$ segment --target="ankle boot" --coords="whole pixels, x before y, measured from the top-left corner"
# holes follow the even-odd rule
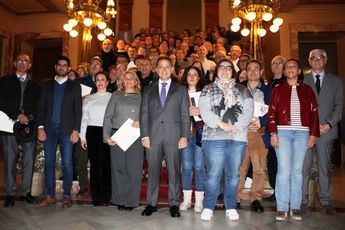
[[[192,190],[183,190],[183,201],[180,205],[180,210],[183,210],[184,211],[191,207],[191,202]]]
[[[195,200],[194,211],[197,212],[202,212],[203,210],[203,206],[204,192],[202,191],[195,191]]]

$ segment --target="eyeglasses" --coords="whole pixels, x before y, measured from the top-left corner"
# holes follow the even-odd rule
[[[232,70],[232,66],[228,66],[220,65],[218,68],[218,69],[223,71],[224,70],[228,71]]]
[[[93,64],[95,63],[91,64],[90,63],[90,67],[100,67],[102,65],[98,64]]]
[[[26,60],[19,59],[15,61],[19,62],[17,63],[24,64],[28,64],[29,62],[30,61]]]
[[[272,65],[283,65],[285,63],[281,61],[275,61],[277,62],[273,62]]]
[[[310,60],[313,62],[318,62],[325,59],[325,57],[323,56],[314,56],[310,57]]]

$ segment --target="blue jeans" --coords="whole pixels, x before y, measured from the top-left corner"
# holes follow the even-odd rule
[[[303,163],[307,148],[307,143],[309,135],[309,131],[287,130],[278,130],[279,146],[278,148],[275,148],[278,164],[278,170],[276,178],[275,192],[277,204],[277,211],[289,211],[289,204],[291,209],[300,209],[302,198],[302,169]]]
[[[220,182],[224,170],[225,177],[224,196],[224,202],[226,209],[235,209],[237,205],[236,198],[239,179],[239,169],[245,154],[246,142],[237,141],[231,140],[207,140],[203,142],[202,147],[204,155],[206,170],[205,190],[204,207],[205,208],[213,210],[216,204]]]
[[[45,164],[44,168],[45,176],[45,184],[47,191],[48,196],[55,196],[55,172],[56,156],[56,152],[57,144],[60,143],[60,148],[62,161],[63,171],[63,196],[70,196],[72,184],[73,176],[73,145],[70,140],[70,135],[65,133],[60,125],[54,124],[50,124],[46,130],[46,140],[44,144]]]
[[[191,190],[192,175],[192,171],[194,167],[194,171],[195,175],[194,175],[196,187],[196,191],[204,191],[204,181],[205,177],[204,172],[204,163],[202,150],[200,146],[196,145],[196,137],[191,136],[188,141],[188,145],[182,152],[182,180],[183,190]]]

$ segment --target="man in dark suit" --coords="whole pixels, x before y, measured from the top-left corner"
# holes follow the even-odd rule
[[[38,98],[40,94],[40,88],[37,83],[30,79],[27,73],[31,66],[30,59],[27,54],[19,54],[14,62],[15,72],[16,73],[0,78],[0,110],[7,114],[12,120],[18,120],[21,124],[25,124],[29,122],[29,119],[37,119]],[[5,170],[4,179],[5,200],[4,207],[14,206],[14,198],[17,189],[16,180],[16,163],[18,156],[18,145],[22,145],[23,153],[22,185],[21,186],[20,199],[30,203],[35,203],[36,199],[31,196],[31,192],[32,178],[35,156],[36,137],[33,141],[24,142],[18,141],[14,135],[7,133],[3,133],[0,137],[2,149],[4,157],[4,166]]]
[[[190,129],[189,120],[189,99],[187,89],[171,79],[173,68],[171,61],[167,56],[158,58],[156,67],[159,80],[152,84],[147,86],[144,90],[141,108],[141,115],[140,122],[142,141],[142,145],[147,149],[148,171],[148,178],[147,199],[148,203],[141,215],[149,216],[157,211],[157,207],[161,166],[164,154],[166,160],[169,178],[169,199],[170,213],[172,217],[180,217],[179,207],[180,183],[180,150],[186,147]]]
[[[76,81],[77,82],[86,86],[93,88],[93,93],[96,92],[95,87],[95,74],[103,70],[103,63],[102,59],[98,56],[95,56],[91,59],[90,64],[90,69],[89,74],[84,77],[80,78],[77,78]]]
[[[71,207],[71,191],[73,175],[73,144],[78,142],[82,111],[81,88],[79,84],[68,79],[67,74],[70,68],[70,61],[68,57],[60,56],[57,60],[55,67],[56,74],[55,78],[45,83],[43,87],[39,103],[38,118],[38,139],[44,143],[45,159],[45,184],[47,192],[47,197],[38,204],[39,207],[50,205],[55,203],[55,173],[56,151],[57,143],[59,143],[61,152],[63,169],[63,206]]]
[[[308,150],[304,160],[303,170],[302,193],[302,210],[307,210],[306,208],[308,204],[309,193],[308,189],[309,181],[313,159],[313,155],[316,154],[318,171],[318,175],[320,187],[319,197],[321,205],[321,211],[327,214],[333,214],[334,212],[331,206],[332,195],[331,172],[331,154],[334,140],[338,137],[338,131],[337,127],[342,115],[343,101],[343,83],[339,77],[325,71],[325,67],[327,60],[327,55],[325,51],[321,49],[315,49],[310,52],[309,59],[309,63],[311,67],[311,72],[305,75],[304,82],[312,88],[317,98],[318,104],[318,113],[320,128],[320,136],[317,140],[315,147]]]

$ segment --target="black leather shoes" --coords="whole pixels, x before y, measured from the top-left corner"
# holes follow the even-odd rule
[[[131,207],[125,206],[124,209],[126,211],[131,211],[135,208],[133,207]]]
[[[171,215],[171,217],[180,217],[181,215],[180,214],[179,207],[174,205],[173,207],[172,205],[169,209],[169,211]]]
[[[123,205],[119,205],[117,206],[118,210],[122,210],[121,211],[125,210],[125,206]]]
[[[32,193],[27,193],[27,195],[25,196],[20,196],[20,201],[25,201],[30,204],[36,204],[37,202],[36,198],[35,198],[30,194]]]
[[[236,209],[241,209],[242,208],[241,203],[242,202],[237,202],[237,206]]]
[[[152,215],[153,212],[157,212],[158,208],[157,210],[157,206],[155,206],[147,205],[143,211],[142,212],[142,216],[148,216]]]
[[[6,196],[4,204],[5,207],[13,207],[15,203],[15,197],[13,196]]]
[[[264,209],[259,200],[256,200],[252,202],[251,205],[251,209],[256,212],[263,212],[264,210]]]

